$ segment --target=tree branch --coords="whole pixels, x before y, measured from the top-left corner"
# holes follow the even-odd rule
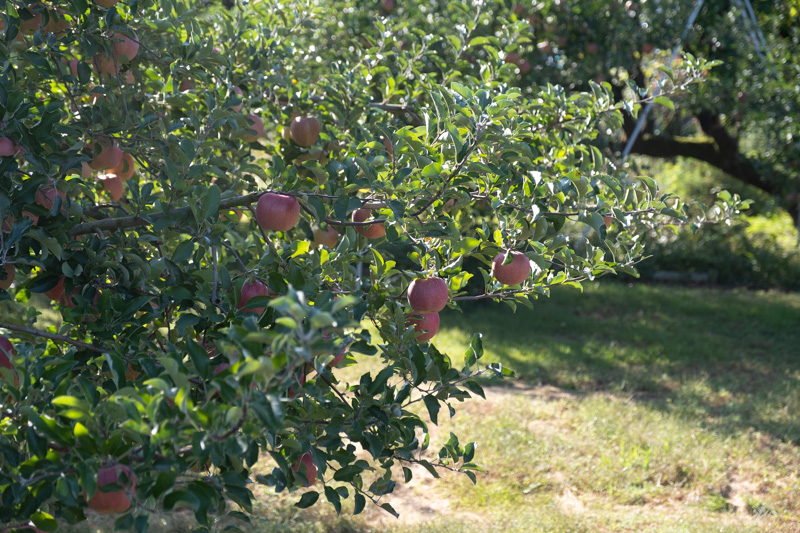
[[[36,336],[59,342],[67,343],[77,347],[97,353],[104,353],[109,351],[65,336],[47,332],[26,326],[21,326],[0,321],[0,328],[8,329],[9,330]]]

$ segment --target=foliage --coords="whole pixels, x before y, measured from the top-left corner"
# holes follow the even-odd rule
[[[639,264],[639,271],[643,279],[659,279],[665,276],[678,276],[680,281],[699,280],[731,286],[747,286],[755,288],[778,288],[795,291],[800,288],[800,262],[796,254],[797,236],[793,221],[766,194],[737,182],[709,166],[690,160],[680,160],[674,163],[658,163],[637,161],[639,169],[659,176],[659,185],[666,191],[705,202],[711,202],[721,188],[738,191],[741,196],[754,199],[753,207],[747,215],[730,224],[709,225],[696,232],[685,227],[674,233],[669,232],[646,234],[644,238],[648,259]]]
[[[694,24],[686,32],[686,25],[698,2],[685,0],[582,0],[498,1],[484,2],[470,13],[480,22],[470,36],[471,47],[451,37],[451,29],[464,25],[459,7],[445,1],[399,3],[392,15],[398,22],[398,32],[381,33],[367,22],[370,10],[355,0],[335,0],[348,23],[342,27],[333,19],[324,27],[329,47],[345,32],[358,34],[362,39],[393,40],[398,48],[409,48],[417,54],[428,48],[427,69],[447,72],[450,64],[472,75],[494,73],[490,64],[504,58],[508,63],[496,74],[505,82],[532,96],[547,84],[558,84],[570,90],[589,90],[591,81],[610,83],[616,102],[629,102],[623,127],[604,131],[597,142],[618,155],[634,130],[638,108],[632,101],[638,92],[627,85],[632,79],[640,86],[667,90],[686,81],[681,75],[665,77],[663,68],[681,66],[689,54],[720,62],[718,68],[704,73],[711,82],[672,101],[659,101],[632,148],[634,153],[666,158],[682,156],[708,162],[735,178],[767,192],[797,220],[800,183],[797,178],[800,155],[800,99],[797,52],[800,47],[800,8],[793,0],[720,0],[703,3]],[[678,40],[682,46],[675,62],[669,63]],[[431,34],[445,38],[439,42]]]
[[[654,181],[617,172],[592,144],[600,131],[619,129],[623,118],[607,84],[574,95],[553,84],[519,92],[504,81],[510,69],[486,42],[469,38],[481,20],[457,3],[448,6],[450,34],[423,36],[407,51],[389,41],[395,30],[375,12],[368,21],[384,37],[374,44],[351,33],[356,26],[342,10],[344,26],[334,33],[330,5],[321,7],[285,1],[220,6],[184,1],[135,1],[106,8],[76,0],[51,4],[6,3],[2,47],[1,133],[15,148],[0,163],[0,262],[13,266],[14,284],[1,294],[15,310],[0,323],[14,342],[11,368],[0,368],[0,487],[3,524],[50,529],[84,520],[85,501],[97,491],[97,470],[119,463],[130,466],[136,485],[125,475],[109,489],[127,492],[134,503],[115,525],[145,531],[151,510],[190,507],[202,530],[223,514],[247,521],[254,481],[283,492],[309,485],[297,505],[312,506],[322,495],[338,511],[350,496],[357,514],[369,500],[394,513],[380,498],[393,491],[398,473],[409,479],[408,463],[456,470],[475,480],[474,444],[449,441],[433,464],[416,457],[429,444],[427,423],[409,406],[424,405],[433,424],[456,403],[483,392],[474,378],[485,373],[510,374],[499,365],[480,367],[481,337],[473,338],[462,366],[407,328],[406,288],[413,279],[435,275],[447,279],[450,305],[477,297],[526,304],[551,288],[621,271],[631,273],[642,252],[641,233],[671,217],[685,221],[689,211],[675,197],[658,198]],[[300,224],[286,231],[258,231],[253,206],[267,190],[293,196],[302,208]],[[520,287],[503,287],[489,276],[490,261],[503,249],[524,251],[535,270]],[[293,116],[314,115],[323,123],[318,142],[304,149],[286,134]],[[353,354],[375,355],[382,369],[345,384],[334,375],[335,364],[353,364]],[[31,293],[48,293],[64,322],[58,330],[36,328],[38,311],[29,304]],[[479,70],[465,73],[436,55],[444,48],[489,51]],[[108,157],[117,145],[134,159],[138,174],[117,188],[125,166],[109,173],[97,156]],[[463,296],[469,274],[461,268],[466,257],[481,262],[482,294]],[[334,248],[310,245],[316,225],[336,227],[342,235]],[[688,87],[708,65],[688,56],[682,74]],[[718,219],[737,213],[741,203],[733,196],[708,211]],[[265,453],[278,465],[267,475],[251,476],[251,467]],[[242,287],[259,279],[269,288],[243,305]],[[386,236],[369,240],[356,230],[383,223]],[[566,228],[586,227],[585,239],[571,240]],[[351,222],[354,211],[371,209],[370,221]],[[380,339],[360,326],[371,321]]]

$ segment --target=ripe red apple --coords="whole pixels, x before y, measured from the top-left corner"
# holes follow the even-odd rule
[[[595,42],[591,42],[586,45],[586,50],[587,54],[592,55],[596,55],[599,51],[599,45]]]
[[[298,223],[300,215],[300,206],[298,201],[294,197],[290,196],[273,193],[266,193],[259,198],[256,208],[256,218],[259,225],[264,231],[288,231]]]
[[[103,190],[109,193],[113,202],[118,202],[124,194],[124,180],[116,174],[109,173],[99,175],[98,178],[103,184]]]
[[[422,333],[415,338],[419,342],[424,342],[429,340],[435,336],[438,331],[440,323],[440,319],[438,311],[433,313],[413,313],[407,314],[408,319],[407,320],[406,325],[410,326],[413,325],[416,332]]]
[[[16,350],[14,349],[13,345],[7,338],[0,336],[0,366],[13,370],[13,364],[11,360],[16,354]],[[14,385],[15,387],[19,385],[19,379],[15,372],[14,379]]]
[[[105,170],[117,167],[121,164],[123,155],[122,151],[116,142],[104,137],[97,140],[92,146],[94,155],[93,159],[89,163],[90,167],[95,170]]]
[[[266,296],[270,294],[270,291],[266,285],[259,280],[246,280],[241,289],[240,298],[236,307],[245,312],[256,313],[260,316],[264,311],[266,307],[260,307],[250,308],[246,307],[246,303],[252,298],[258,296]]]
[[[501,283],[508,285],[514,285],[522,283],[528,276],[531,271],[530,261],[523,253],[514,251],[512,253],[512,261],[503,266],[506,256],[505,252],[499,254],[494,258],[492,268],[492,274],[495,279]]]
[[[16,353],[12,343],[4,336],[0,336],[0,366],[11,369],[13,367],[11,359]]]
[[[64,65],[66,65],[69,70],[69,72],[73,77],[78,78],[78,60],[76,59],[67,60],[64,58],[62,58],[61,61]]]
[[[337,367],[346,356],[346,346],[342,345],[339,352],[335,354],[333,360],[327,365],[331,368]]]
[[[338,243],[339,234],[337,230],[332,227],[329,224],[325,230],[319,227],[315,227],[313,231],[313,240],[312,244],[314,247],[325,246],[332,249],[335,248]]]
[[[376,239],[384,236],[386,232],[384,223],[372,224],[360,226],[355,226],[356,231],[362,235],[370,239]],[[362,208],[355,210],[352,214],[352,222],[365,222],[371,215],[370,209]]]
[[[642,46],[642,53],[646,55],[652,53],[655,47],[653,43],[644,43]]]
[[[117,65],[114,58],[106,55],[103,50],[94,56],[93,62],[97,71],[100,76],[107,75],[115,76],[117,72]]]
[[[45,32],[59,34],[64,32],[70,28],[70,22],[66,20],[63,16],[65,12],[61,9],[49,10],[50,19],[45,28]]]
[[[518,53],[514,52],[511,52],[505,55],[504,62],[507,63],[518,65],[519,64],[521,59]]]
[[[13,264],[9,263],[5,263],[2,268],[1,272],[5,272],[5,279],[0,279],[0,288],[4,290],[8,290],[15,278],[16,274],[16,270]],[[0,272],[0,278],[4,275]]]
[[[304,484],[305,487],[309,487],[316,483],[317,479],[317,468],[313,461],[312,456],[310,452],[305,452],[300,458],[293,468],[293,472],[299,472],[301,468],[301,465],[304,465],[306,470],[305,472],[307,481]]]
[[[256,142],[261,137],[265,135],[264,123],[260,117],[254,114],[248,114],[244,116],[249,122],[247,130],[253,132],[245,133],[243,139],[249,143]]]
[[[6,137],[0,137],[0,156],[14,156],[17,150],[15,143],[10,139]]]
[[[413,280],[408,288],[407,298],[408,302],[412,309],[418,313],[426,314],[431,313],[436,313],[442,310],[447,304],[449,297],[447,284],[442,278],[436,277],[429,278],[421,278]]]
[[[112,47],[114,55],[118,62],[127,62],[135,58],[138,53],[139,47],[138,37],[135,32],[132,32],[132,37],[116,32],[109,32],[108,36],[111,40],[113,44]]]
[[[551,41],[547,40],[546,40],[539,42],[537,45],[537,49],[541,51],[543,53],[548,55],[553,53],[553,47]]]
[[[243,97],[243,93],[241,89],[237,86],[233,86],[231,91],[241,98]],[[243,107],[243,102],[241,103],[231,107],[232,110],[236,112],[240,112]]]
[[[121,160],[120,164],[111,169],[109,173],[118,175],[123,180],[128,180],[135,174],[135,162],[133,156],[128,153],[124,153]]]
[[[36,192],[34,198],[35,202],[48,210],[52,208],[55,202],[56,194],[61,197],[62,203],[66,201],[66,195],[52,184],[40,187]]]
[[[394,11],[396,7],[396,3],[395,0],[383,0],[381,3],[381,11],[385,14],[390,14]]]
[[[194,81],[193,81],[185,79],[180,83],[178,88],[180,92],[184,92],[192,90],[196,87]]]
[[[310,147],[318,141],[322,126],[319,120],[314,116],[305,116],[301,117],[297,117],[291,122],[290,129],[290,135],[295,143],[303,147]]]
[[[112,7],[120,0],[92,0],[99,6],[107,9]]]
[[[22,35],[33,35],[42,25],[42,17],[40,13],[31,10],[26,8],[20,11],[20,17],[19,30]],[[21,15],[24,13],[26,18]],[[38,5],[42,5],[39,2]]]
[[[133,72],[130,70],[128,70],[122,73],[121,74],[121,79],[124,83],[128,84],[132,84],[136,82]]]
[[[523,59],[519,64],[520,73],[522,74],[526,74],[530,73],[532,69],[532,65],[531,64],[527,59]]]
[[[87,505],[96,512],[104,514],[113,514],[126,512],[131,506],[131,501],[130,497],[136,488],[136,479],[131,470],[128,466],[118,464],[113,466],[103,467],[98,470],[97,483],[97,490],[93,496],[87,500]],[[121,490],[102,492],[101,487],[114,484],[121,486]],[[124,477],[120,475],[124,473]],[[122,480],[126,478],[126,482]]]
[[[64,292],[64,286],[65,276],[62,275],[55,286],[44,293],[49,299],[54,300],[60,300]]]

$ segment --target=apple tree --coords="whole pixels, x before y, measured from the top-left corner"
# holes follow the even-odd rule
[[[641,232],[689,216],[724,219],[740,207],[735,197],[694,215],[676,198],[659,197],[653,180],[621,173],[594,144],[599,134],[622,127],[622,109],[651,99],[645,92],[618,104],[609,85],[593,84],[578,94],[550,84],[523,93],[504,81],[512,68],[485,38],[473,37],[482,17],[457,4],[447,8],[452,21],[444,35],[413,33],[399,46],[386,1],[367,18],[376,38],[359,36],[345,11],[340,28],[331,21],[335,5],[280,0],[222,5],[184,1],[72,0],[42,3],[6,2],[0,46],[0,298],[0,527],[51,529],[85,520],[88,511],[117,514],[116,527],[145,531],[152,511],[190,507],[202,531],[222,516],[248,521],[254,482],[281,491],[301,490],[297,505],[307,508],[322,497],[338,510],[359,513],[369,501],[394,514],[388,495],[419,463],[433,475],[443,467],[476,479],[475,444],[461,444],[455,436],[432,453],[428,427],[469,397],[483,394],[478,377],[510,372],[496,365],[483,365],[479,331],[460,365],[433,345],[441,310],[475,298],[527,305],[556,285],[578,285],[603,274],[632,273],[642,255]],[[439,60],[444,49],[481,58],[470,72]],[[680,74],[687,89],[709,66],[688,56]],[[463,289],[474,275],[484,290],[468,296]],[[268,474],[252,473],[258,460],[273,465]],[[480,262],[477,274],[462,269],[466,259]],[[357,372],[360,361],[370,361],[369,370]]]

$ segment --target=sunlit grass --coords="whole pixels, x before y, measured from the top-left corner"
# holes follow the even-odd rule
[[[800,343],[800,295],[734,291],[730,292],[605,283],[589,287],[583,295],[567,289],[514,314],[501,305],[483,305],[446,313],[434,344],[459,364],[473,333],[481,331],[486,352],[482,363],[499,362],[516,370],[521,378],[503,383],[486,381],[488,397],[455,405],[458,415],[433,428],[430,458],[453,431],[465,442],[479,442],[476,459],[486,470],[475,486],[464,476],[452,474],[437,480],[419,471],[410,487],[400,487],[386,499],[404,513],[399,522],[373,507],[360,516],[337,516],[324,501],[308,511],[295,508],[300,492],[278,495],[263,486],[252,486],[257,498],[253,523],[243,528],[251,532],[501,532],[601,531],[713,532],[799,531],[800,443],[800,362],[796,357]],[[155,517],[151,531],[189,531],[188,515]],[[377,369],[376,358],[362,357],[354,367],[336,370],[341,381],[356,382],[361,372]],[[93,531],[110,530],[111,522],[92,519]]]

